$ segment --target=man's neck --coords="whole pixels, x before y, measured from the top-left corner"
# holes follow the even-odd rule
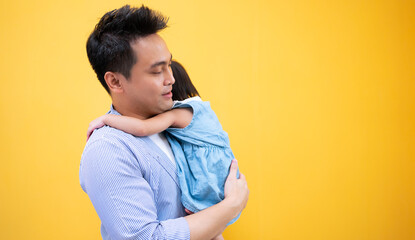
[[[149,117],[144,116],[136,111],[138,110],[136,109],[130,109],[127,104],[122,104],[118,103],[115,101],[113,101],[113,108],[119,113],[124,116],[127,116],[136,118],[144,120],[148,118]]]

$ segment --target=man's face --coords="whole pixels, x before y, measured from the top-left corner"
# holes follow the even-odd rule
[[[144,118],[150,117],[168,110],[172,107],[172,85],[175,81],[170,66],[172,56],[163,39],[158,34],[153,34],[146,37],[138,39],[133,43],[131,45],[137,57],[137,62],[132,67],[129,80],[124,81],[124,90],[127,101],[134,113]]]

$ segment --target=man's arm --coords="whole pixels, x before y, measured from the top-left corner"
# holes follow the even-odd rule
[[[239,180],[237,177],[237,161],[233,160],[228,178],[225,183],[225,199],[221,202],[204,210],[185,217],[189,225],[191,240],[196,240],[211,239],[223,232],[227,224],[241,212],[245,207],[248,201],[249,191],[245,177],[241,172]]]
[[[245,207],[248,199],[249,192],[244,176],[240,173],[240,179],[236,179],[237,165],[236,161],[232,163],[229,176],[225,184],[225,199],[221,202],[200,212],[184,217],[158,222],[157,211],[154,198],[154,193],[149,184],[143,177],[141,166],[134,163],[136,161],[130,152],[114,143],[100,138],[100,142],[93,138],[83,154],[80,172],[81,184],[84,190],[89,196],[106,230],[112,239],[127,239],[135,237],[134,239],[190,239],[194,240],[211,239],[220,234],[225,229],[227,224]]]
[[[144,161],[140,161],[142,156],[138,157],[139,163],[130,151],[119,142],[106,138],[108,135],[90,139],[82,157],[80,173],[81,183],[84,190],[88,195],[104,227],[111,240],[124,239],[149,240],[152,239],[180,239],[187,240],[190,236],[187,222],[183,217],[161,221],[158,220],[157,210],[155,197],[157,196],[143,175],[150,175],[159,181],[169,181],[170,176],[166,175],[162,176],[152,172]],[[172,192],[167,191],[158,195],[163,194],[164,199],[174,196],[177,194],[172,187]],[[171,209],[171,211],[177,211],[177,209]],[[176,186],[173,181],[172,186]]]

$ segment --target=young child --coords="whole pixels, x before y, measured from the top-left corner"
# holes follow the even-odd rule
[[[176,162],[179,182],[182,194],[181,200],[188,214],[197,212],[218,203],[224,199],[224,184],[228,175],[230,166],[234,156],[231,150],[228,135],[222,128],[217,117],[211,108],[209,102],[202,101],[183,66],[176,61],[172,61],[171,67],[175,81],[172,91],[174,103],[172,109],[148,119],[142,120],[131,117],[108,114],[100,117],[91,122],[87,133],[88,139],[94,129],[107,125],[121,130],[136,136],[149,136],[166,130],[165,134],[171,146]],[[236,221],[239,215],[228,224],[229,225]]]

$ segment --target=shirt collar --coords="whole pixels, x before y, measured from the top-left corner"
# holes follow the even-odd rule
[[[118,111],[117,112],[112,104],[111,103],[111,107],[109,112],[108,113],[110,114],[121,115]]]

